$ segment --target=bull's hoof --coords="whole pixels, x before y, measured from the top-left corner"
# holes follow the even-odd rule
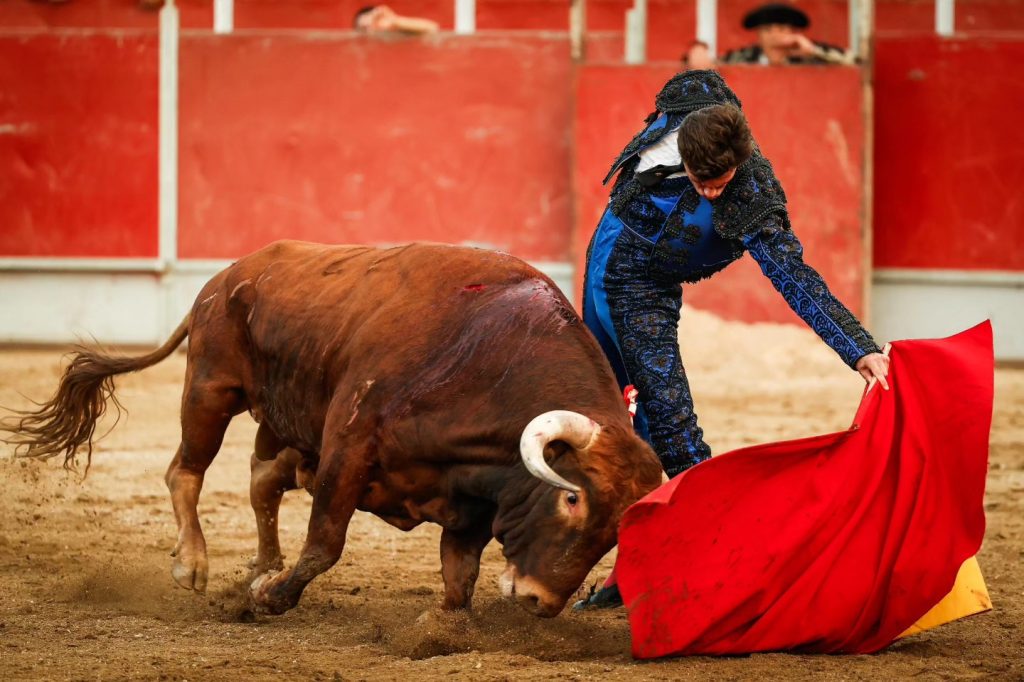
[[[274,589],[279,581],[275,578],[282,574],[278,572],[267,572],[256,578],[252,583],[249,590],[249,601],[253,613],[260,615],[280,615],[291,609],[295,604],[287,600],[277,597],[274,593]]]
[[[284,557],[279,554],[275,557],[270,559],[262,559],[258,556],[252,558],[247,564],[250,570],[247,578],[251,583],[261,576],[268,573],[276,573],[284,570]]]
[[[617,584],[607,587],[603,587],[589,596],[589,598],[578,601],[572,607],[573,611],[580,611],[594,609],[601,609],[614,608],[623,606],[623,600]]]
[[[436,626],[440,619],[438,612],[434,610],[427,610],[422,613],[416,618],[415,623],[421,626]]]
[[[186,589],[202,593],[206,590],[208,578],[208,563],[205,554],[199,555],[181,551],[176,549],[171,572],[173,578],[178,585]]]

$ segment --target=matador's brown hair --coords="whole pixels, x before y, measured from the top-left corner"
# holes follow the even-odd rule
[[[703,181],[715,179],[745,162],[751,157],[754,149],[753,137],[743,112],[732,104],[710,106],[691,113],[682,122],[678,137],[679,150],[683,161],[692,175]]]

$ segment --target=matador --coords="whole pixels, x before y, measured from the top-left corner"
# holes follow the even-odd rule
[[[637,431],[651,443],[670,478],[711,456],[699,426],[677,341],[683,286],[713,276],[748,252],[795,312],[850,366],[867,378],[879,377],[883,384],[889,361],[857,319],[831,292],[819,273],[803,261],[801,245],[791,227],[783,188],[753,140],[738,98],[716,71],[690,71],[676,75],[661,89],[647,123],[618,156],[604,182],[618,174],[605,210],[588,249],[583,304],[585,322],[598,339],[623,388],[630,383],[638,389]]]

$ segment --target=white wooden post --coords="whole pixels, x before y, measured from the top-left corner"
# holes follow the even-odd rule
[[[698,0],[696,7],[696,37],[707,44],[709,53],[712,58],[717,57],[717,0]]]
[[[233,10],[234,0],[214,0],[214,32],[218,34],[226,34],[233,32]]]
[[[172,0],[167,0],[160,12],[159,25],[159,50],[158,151],[159,155],[158,166],[159,183],[158,194],[158,254],[163,304],[160,319],[163,337],[170,333],[180,321],[174,293],[174,286],[171,276],[178,258],[178,137],[179,37],[180,22],[178,9]]]
[[[624,61],[628,64],[642,64],[646,62],[647,19],[647,0],[634,0],[634,7],[626,12],[625,41],[625,50]]]
[[[848,50],[855,56],[860,57],[860,18],[861,0],[848,0]]]
[[[873,253],[873,218],[874,138],[874,90],[873,86],[874,58],[875,0],[850,0],[856,7],[855,15],[851,13],[851,41],[850,48],[861,61],[861,78],[863,135],[861,219],[862,223],[863,321],[869,327],[872,314],[874,272]]]
[[[858,0],[857,35],[857,42],[855,46],[851,45],[856,51],[856,56],[863,59],[867,59],[872,56],[871,51],[873,43],[875,28],[875,22],[876,0]]]
[[[570,33],[571,55],[572,59],[578,61],[582,61],[585,57],[586,15],[586,0],[571,0],[569,15],[569,27]]]
[[[177,259],[178,160],[178,86],[179,12],[173,0],[167,0],[160,12],[159,25],[159,147],[159,210],[159,258],[165,268],[171,266]]]
[[[949,36],[953,35],[955,28],[955,0],[936,0],[935,9],[935,29],[937,34],[941,36]]]
[[[862,60],[868,57],[871,36],[873,32],[875,5],[875,0],[848,0],[848,50],[855,57]]]
[[[475,33],[476,27],[476,5],[475,0],[455,0],[455,33],[460,34],[467,35]]]

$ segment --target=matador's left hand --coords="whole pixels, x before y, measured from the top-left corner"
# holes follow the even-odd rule
[[[878,383],[886,390],[889,390],[889,386],[886,380],[889,368],[890,360],[888,356],[881,353],[870,353],[860,358],[857,362],[855,368],[862,376],[866,382],[870,383],[872,379],[877,379]]]

